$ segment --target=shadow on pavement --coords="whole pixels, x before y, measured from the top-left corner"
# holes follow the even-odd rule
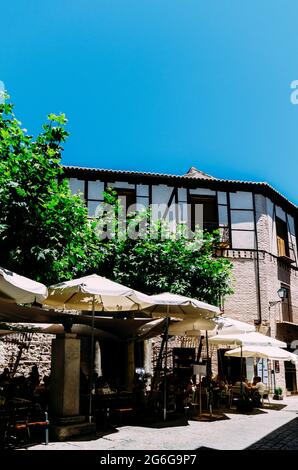
[[[145,415],[134,423],[135,426],[143,427],[158,428],[164,428],[182,426],[188,426],[188,418],[182,414],[174,413],[172,414],[168,414],[166,421],[165,422],[161,417]]]
[[[294,419],[286,424],[275,430],[260,440],[256,442],[247,448],[247,450],[268,450],[272,449],[285,450],[298,450],[298,418],[294,418]]]

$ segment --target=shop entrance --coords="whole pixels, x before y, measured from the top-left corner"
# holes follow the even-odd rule
[[[240,379],[241,373],[241,358],[235,357],[229,357],[225,356],[225,352],[230,349],[220,349],[217,351],[218,357],[218,371],[219,375],[225,378],[228,382],[233,384]],[[242,358],[242,375],[246,375],[246,365],[245,358]]]
[[[288,391],[293,392],[297,392],[297,386],[296,373],[296,369],[295,364],[289,361],[286,361],[285,364],[285,371],[286,387]]]

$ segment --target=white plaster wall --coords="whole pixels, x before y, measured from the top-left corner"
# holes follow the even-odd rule
[[[217,195],[218,199],[218,204],[222,204],[226,205],[227,203],[227,193],[225,192],[218,191]]]
[[[251,192],[237,191],[235,192],[230,192],[230,205],[231,209],[253,209],[253,205],[252,194]]]
[[[164,185],[154,185],[156,186],[152,186],[152,216],[153,220],[157,220],[158,218],[163,217],[167,209],[168,200],[169,201],[173,191],[173,187],[171,187]]]
[[[219,223],[220,227],[222,225],[227,226],[228,224],[228,211],[227,206],[223,205],[219,205],[218,208],[218,215]]]
[[[233,231],[233,229],[244,230],[254,230],[254,216],[253,211],[248,210],[242,211],[244,210],[231,210],[231,226]]]
[[[178,188],[178,202],[187,202],[187,190],[184,188]]]
[[[216,195],[216,191],[205,188],[198,188],[194,189],[190,189],[190,191],[189,191],[191,195],[207,195],[214,196]]]
[[[88,181],[88,199],[103,200],[104,184],[102,181],[97,180],[95,181]]]
[[[186,224],[188,220],[188,208],[187,203],[181,202],[179,202],[178,207],[178,223],[184,223]]]
[[[120,189],[135,189],[135,184],[133,184],[121,181],[118,182],[116,181],[117,182],[107,183],[107,187],[114,187]]]
[[[136,186],[136,195],[138,196],[142,196],[149,197],[149,187],[148,185],[144,185],[140,184]]]
[[[136,200],[136,210],[139,211],[143,211],[145,209],[149,208],[149,198],[145,197],[138,197],[137,195]]]
[[[295,231],[295,227],[294,220],[292,216],[288,214],[288,231],[289,243],[292,244],[293,248],[292,251],[290,248],[290,255],[293,260],[295,260],[295,266],[297,266],[298,259],[297,254],[297,240]]]
[[[268,198],[266,198],[266,209],[268,220],[268,251],[273,254],[277,256],[277,245],[276,232],[276,228],[274,212],[274,205],[272,201]]]
[[[233,249],[255,249],[255,235],[253,231],[234,231],[236,230],[232,231],[232,245]]]
[[[286,222],[286,214],[285,212],[281,207],[277,206],[276,207],[276,216],[285,222]]]
[[[80,180],[76,178],[69,178],[69,183],[72,194],[76,194],[79,192],[82,198],[83,196],[84,198],[84,184],[85,184],[83,180]]]
[[[257,228],[258,245],[258,249],[261,250],[270,251],[269,236],[269,222],[270,220],[268,216],[268,209],[266,199],[263,195],[257,194],[255,196],[256,224]],[[275,242],[276,245],[276,239]]]

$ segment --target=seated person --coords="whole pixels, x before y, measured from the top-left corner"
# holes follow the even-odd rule
[[[248,387],[251,388],[252,384],[249,380],[245,378],[244,380]]]
[[[243,376],[242,380],[235,382],[234,386],[236,390],[234,390],[234,393],[238,393],[243,395],[248,398],[250,390],[246,382],[246,378],[244,377]]]
[[[103,395],[111,394],[112,392],[111,388],[108,382],[102,377],[98,377],[97,386],[97,390],[98,394]]]
[[[9,368],[4,368],[4,370],[0,376],[0,386],[4,386],[9,384],[11,380]]]
[[[266,390],[266,386],[265,385],[262,381],[261,377],[256,377],[255,383],[256,384],[251,387],[253,392],[252,398],[255,403],[259,405],[261,404],[261,399],[263,396]]]
[[[227,380],[223,377],[219,375],[217,375],[216,380],[217,385],[219,389],[223,391],[227,391],[228,389],[228,385]]]
[[[207,376],[203,376],[201,380],[201,386],[206,389],[214,390],[218,390],[219,388],[219,387],[215,377],[214,379],[211,375]]]

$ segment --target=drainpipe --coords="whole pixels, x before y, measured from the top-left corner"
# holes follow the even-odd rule
[[[258,235],[257,228],[256,209],[255,198],[255,194],[253,194],[253,209],[254,215],[255,235],[256,255],[255,264],[256,280],[257,296],[258,318],[258,324],[262,324],[262,315],[261,298],[260,279],[259,258],[259,252]]]

